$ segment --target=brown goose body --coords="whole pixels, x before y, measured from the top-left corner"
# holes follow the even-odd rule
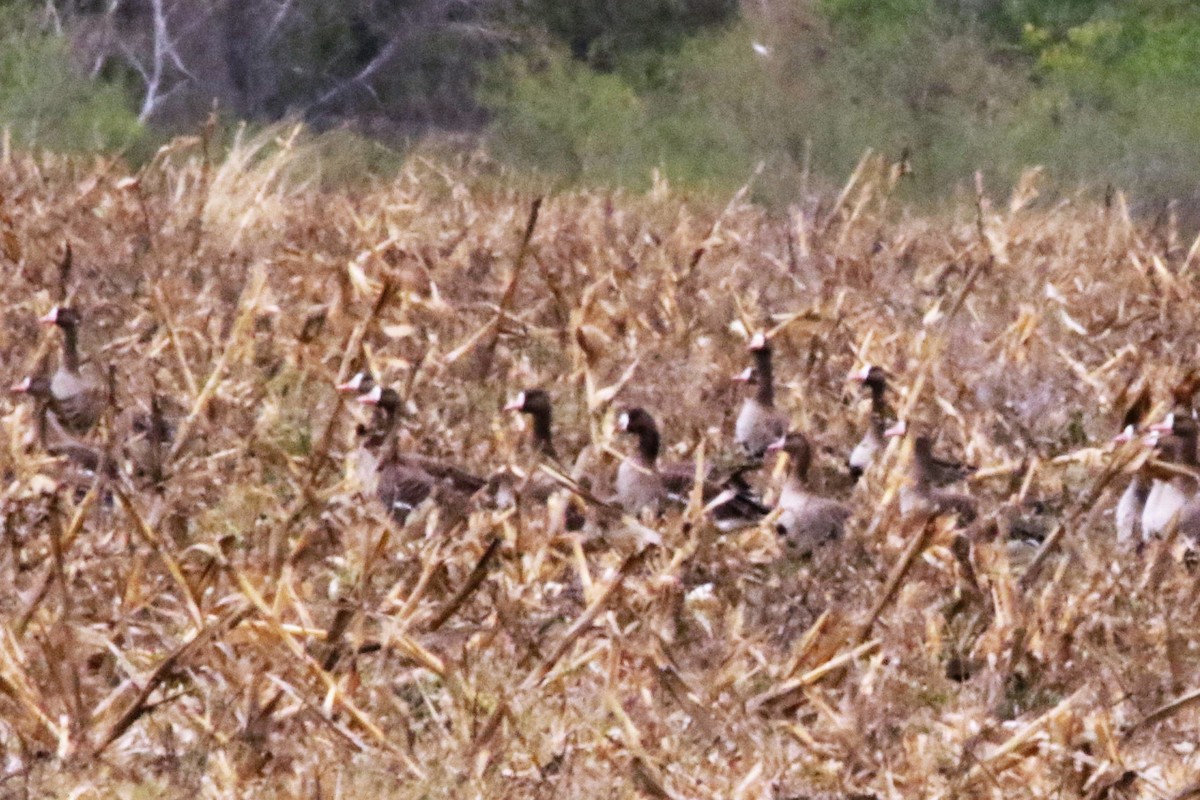
[[[465,511],[473,496],[487,485],[486,481],[442,462],[392,450],[384,454],[378,469],[377,495],[396,521],[403,524],[409,513],[422,503],[431,498],[440,505],[457,512]]]
[[[62,361],[49,381],[50,409],[64,429],[74,434],[85,434],[97,423],[104,409],[104,397],[99,387],[85,378],[81,373],[78,349],[78,335],[79,313],[69,308],[56,307],[38,321],[44,324],[58,326],[62,332]]]
[[[795,555],[807,554],[823,543],[841,538],[847,521],[853,513],[849,507],[837,501],[817,495],[808,489],[807,479],[812,457],[811,445],[804,434],[793,431],[771,445],[770,450],[785,452],[789,457],[789,469],[777,504],[781,512],[776,525],[777,532],[782,538],[789,553]]]
[[[101,449],[81,442],[65,429],[52,411],[54,399],[51,390],[51,378],[44,376],[28,377],[10,388],[13,393],[26,395],[34,400],[38,442],[48,454],[65,458],[72,464],[87,473],[94,474],[103,471],[106,477],[114,477],[118,474],[117,461],[107,457]]]
[[[737,381],[752,383],[756,386],[755,393],[745,399],[735,422],[735,443],[743,455],[760,460],[772,443],[784,435],[787,428],[787,418],[775,407],[771,348],[762,332],[753,337],[749,347],[756,365],[735,377]]]
[[[695,486],[697,465],[688,462],[659,465],[660,437],[656,423],[651,415],[643,409],[633,408],[622,412],[618,419],[618,429],[637,437],[637,450],[625,458],[618,469],[615,502],[629,513],[637,514],[646,509],[658,514],[668,503],[685,506]],[[754,523],[768,512],[750,493],[739,472],[723,480],[704,480],[701,489],[701,500],[709,507],[709,515],[719,529],[728,530]]]
[[[901,490],[900,509],[903,514],[924,513],[935,516],[955,515],[960,523],[966,524],[974,521],[978,515],[978,505],[972,496],[939,488],[939,482],[950,482],[954,475],[967,475],[967,469],[955,463],[937,458],[933,453],[932,440],[925,434],[915,436],[912,445],[912,458],[909,469],[910,485]],[[902,421],[885,433],[889,436],[904,436],[907,432],[907,425]]]
[[[400,407],[400,400],[397,392],[377,386],[358,398],[358,402],[382,409],[386,420],[381,429],[369,431],[364,447],[381,450],[378,456],[374,479],[376,495],[397,522],[403,524],[411,511],[429,499],[451,510],[462,511],[469,504],[471,497],[488,485],[486,481],[455,466],[435,459],[402,452],[399,447],[395,429]]]

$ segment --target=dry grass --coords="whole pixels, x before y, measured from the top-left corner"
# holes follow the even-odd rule
[[[133,180],[116,165],[14,155],[0,165],[0,256],[5,272],[0,350],[14,380],[56,342],[34,322],[56,299],[63,242],[73,248],[72,303],[88,314],[82,341],[95,369],[115,368],[118,403],[148,405],[152,384],[173,398],[182,421],[161,492],[128,481],[89,488],[34,446],[30,408],[1,400],[4,546],[0,561],[0,795],[7,797],[679,797],[1179,797],[1200,777],[1199,718],[1190,703],[1161,707],[1199,688],[1197,581],[1158,544],[1137,555],[1115,546],[1110,511],[1122,481],[1107,448],[1130,377],[1143,373],[1160,393],[1197,358],[1197,257],[1169,226],[1131,223],[1119,194],[1109,209],[1081,200],[1041,205],[1033,172],[1009,200],[981,198],[957,220],[911,220],[889,208],[887,165],[867,158],[835,206],[778,219],[736,197],[722,209],[686,201],[662,184],[647,196],[587,192],[546,197],[524,257],[519,256],[533,198],[473,169],[414,162],[393,184],[357,193],[315,193],[285,180],[303,144],[250,142],[222,164],[209,164],[196,141],[177,141]],[[766,529],[719,536],[691,510],[661,523],[662,545],[639,551],[624,538],[582,544],[549,530],[539,508],[476,511],[449,533],[434,513],[397,529],[343,470],[356,414],[331,389],[366,360],[408,399],[413,442],[482,473],[526,458],[520,422],[498,412],[507,394],[537,384],[554,391],[562,450],[610,442],[614,406],[638,402],[658,412],[671,452],[727,460],[747,327],[774,326],[782,396],[795,424],[824,445],[823,483],[858,506],[848,539],[792,564]],[[1009,562],[1008,549],[981,536],[961,559],[947,527],[900,521],[892,501],[900,474],[895,451],[853,491],[836,472],[865,419],[845,374],[865,359],[890,368],[910,419],[935,426],[942,447],[986,467],[975,488],[988,510],[1020,492],[1043,500],[1062,529],[1031,572]],[[598,494],[615,465],[597,464]],[[970,677],[949,679],[948,666],[964,664]]]

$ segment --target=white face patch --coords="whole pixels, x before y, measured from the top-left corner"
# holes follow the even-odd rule
[[[522,390],[516,397],[513,402],[513,405],[519,409],[524,407],[526,400],[526,393]]]
[[[374,405],[379,403],[382,395],[382,386],[376,385],[371,391],[359,398],[359,403]]]
[[[622,412],[617,419],[617,425],[618,429],[624,431],[628,430],[629,420],[629,414],[626,412]]]
[[[747,368],[732,379],[736,382],[750,382],[753,378],[753,368]]]
[[[750,342],[749,349],[756,350],[763,349],[766,345],[766,338],[764,333],[762,331],[755,333]]]

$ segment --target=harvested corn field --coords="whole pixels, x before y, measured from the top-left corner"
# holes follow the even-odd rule
[[[953,214],[923,219],[889,202],[899,171],[868,156],[840,193],[779,214],[752,205],[747,191],[714,203],[659,185],[645,195],[596,191],[542,195],[512,187],[491,163],[413,161],[393,182],[354,192],[315,188],[302,137],[241,140],[220,157],[204,139],[179,139],[135,175],[116,162],[9,153],[0,165],[0,257],[5,273],[0,350],[15,388],[0,404],[3,546],[0,556],[0,793],[7,797],[632,798],[1185,797],[1200,780],[1196,584],[1184,515],[1118,540],[1113,510],[1133,478],[1187,486],[1195,471],[1169,426],[1144,439],[1148,424],[1189,419],[1197,350],[1197,247],[1167,219],[1131,221],[1124,196],[1041,199],[1034,171],[1007,197],[980,190]],[[763,449],[734,444],[741,408],[763,388],[794,436]],[[837,509],[838,524],[816,536],[803,525],[796,495]],[[854,481],[846,461],[865,433],[889,426]],[[652,503],[634,502],[615,476],[660,480]],[[532,389],[551,401],[552,450],[542,440]],[[638,408],[657,424],[652,455]]]

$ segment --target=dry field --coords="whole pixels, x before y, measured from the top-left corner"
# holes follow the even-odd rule
[[[37,445],[32,404],[15,394],[1,399],[0,797],[511,798],[1160,798],[1189,796],[1200,783],[1200,739],[1197,582],[1169,539],[1136,552],[1115,543],[1111,509],[1141,451],[1109,444],[1133,392],[1149,385],[1161,412],[1197,355],[1198,252],[1166,219],[1131,222],[1124,198],[1043,200],[1032,172],[1009,198],[982,192],[951,217],[920,219],[894,206],[889,167],[872,158],[819,206],[773,215],[737,196],[725,203],[686,198],[663,183],[643,197],[611,192],[552,193],[540,205],[485,161],[447,166],[415,159],[393,183],[353,192],[306,188],[312,151],[289,135],[242,141],[217,161],[201,139],[177,140],[136,176],[114,162],[6,153],[0,163],[0,351],[12,382],[57,356],[59,337],[35,321],[60,299],[81,311],[85,366],[112,386],[112,407],[89,441],[122,461],[117,412],[160,401],[177,419],[161,485],[124,473],[98,482]],[[362,411],[332,387],[367,364],[406,399],[404,430],[414,448],[488,475],[509,463],[534,468],[522,419],[500,411],[509,394],[538,385],[553,392],[560,451],[595,444],[594,491],[602,496],[626,441],[612,432],[617,409],[635,403],[657,413],[671,454],[728,464],[749,332],[772,328],[780,397],[794,425],[818,441],[820,485],[856,508],[847,536],[800,560],[785,558],[769,526],[718,535],[695,504],[657,523],[658,545],[630,520],[575,537],[548,525],[544,507],[478,508],[466,516],[425,509],[398,528],[345,465]],[[947,520],[901,519],[896,505],[908,447],[895,444],[857,487],[843,478],[843,459],[866,425],[866,407],[846,373],[868,361],[891,370],[896,408],[936,436],[938,449],[981,466],[970,486],[985,510],[981,524],[960,536]],[[1035,556],[1005,545],[1002,506],[1013,500],[1039,501],[1050,535]],[[755,482],[771,497],[779,474],[772,460]],[[73,265],[60,281],[65,243]]]

